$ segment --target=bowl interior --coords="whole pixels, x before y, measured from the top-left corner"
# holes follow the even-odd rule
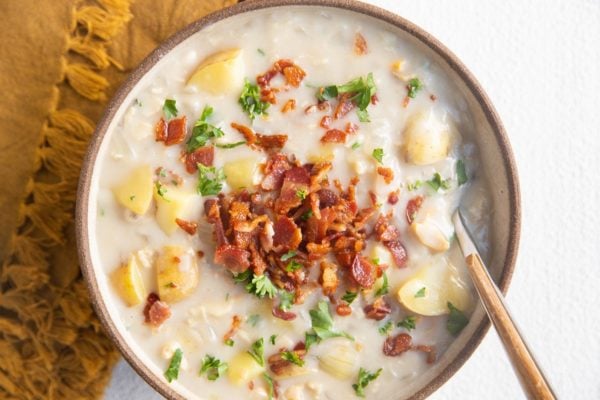
[[[98,164],[106,150],[113,127],[123,116],[126,107],[144,84],[153,77],[153,72],[160,64],[163,57],[176,53],[180,44],[207,30],[218,32],[220,21],[227,18],[249,17],[247,13],[263,12],[269,7],[335,7],[376,19],[391,31],[400,35],[422,51],[447,75],[461,94],[472,117],[473,127],[463,133],[478,145],[482,168],[478,173],[486,182],[491,203],[490,239],[491,247],[485,260],[492,275],[503,291],[507,288],[515,261],[520,224],[519,197],[516,170],[504,130],[489,100],[469,72],[446,48],[428,34],[404,19],[378,8],[352,1],[285,0],[267,1],[259,0],[244,3],[211,15],[191,25],[171,38],[150,55],[129,78],[110,103],[91,144],[83,167],[78,198],[77,213],[78,244],[82,268],[91,293],[92,302],[109,335],[139,374],[163,395],[169,398],[195,398],[194,394],[177,384],[166,385],[159,377],[164,373],[151,363],[138,344],[132,341],[110,297],[106,275],[99,265],[98,250],[94,239],[97,210],[95,202],[98,186]],[[404,390],[408,398],[424,398],[446,381],[466,360],[481,340],[489,325],[483,309],[479,305],[474,312],[468,325],[436,364]]]

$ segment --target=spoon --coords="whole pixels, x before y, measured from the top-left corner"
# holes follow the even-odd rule
[[[552,399],[556,398],[548,382],[526,344],[506,306],[501,293],[489,274],[465,225],[459,209],[453,216],[453,221],[456,233],[460,246],[465,257],[468,270],[482,303],[500,338],[522,387],[528,399]]]

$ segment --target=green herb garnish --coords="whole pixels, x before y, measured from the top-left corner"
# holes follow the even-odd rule
[[[407,316],[401,321],[397,324],[397,327],[402,327],[410,331],[411,330],[415,329],[416,325],[416,318],[413,316]]]
[[[190,153],[199,148],[205,146],[208,141],[215,138],[219,138],[224,136],[224,132],[219,128],[207,122],[207,120],[213,113],[213,107],[206,105],[204,108],[200,117],[195,123],[190,137],[187,142],[187,152]]]
[[[342,296],[342,300],[346,301],[349,304],[351,304],[356,298],[358,294],[357,292],[346,291],[346,293]]]
[[[421,90],[424,86],[421,81],[417,78],[414,78],[410,79],[407,85],[408,94],[406,95],[411,98],[415,98],[417,93]]]
[[[233,275],[233,279],[235,283],[244,283],[248,282],[251,278],[252,274],[252,270],[251,269],[247,269],[246,271],[236,274]]]
[[[219,148],[228,149],[234,148],[245,144],[248,143],[245,141],[238,141],[240,142],[226,143],[215,143],[215,146]]]
[[[228,347],[233,347],[235,343],[231,338],[228,339],[224,341],[225,345],[230,346]]]
[[[384,152],[382,148],[377,148],[373,150],[372,155],[378,162],[378,163],[383,164],[382,160],[384,155]]]
[[[293,272],[303,267],[304,266],[300,263],[294,260],[292,260],[286,265],[285,270],[288,272]]]
[[[169,383],[174,380],[178,379],[179,371],[183,356],[182,350],[178,348],[174,352],[169,365],[167,369],[164,374],[165,377]]]
[[[170,119],[178,116],[178,111],[176,105],[176,101],[173,99],[166,99],[164,102],[162,110],[166,118]]]
[[[393,328],[393,324],[392,321],[387,321],[384,325],[380,326],[378,330],[380,334],[385,336],[389,334]]]
[[[279,308],[284,311],[288,311],[292,306],[295,300],[295,293],[293,292],[289,292],[285,290],[281,290],[279,293],[280,299]]]
[[[426,181],[426,182],[433,190],[438,191],[439,191],[440,187],[441,189],[446,190],[450,188],[450,179],[447,179],[443,180],[440,174],[436,172],[431,180]]]
[[[469,319],[462,311],[455,307],[452,303],[448,302],[447,305],[450,311],[447,323],[447,329],[452,335],[457,336],[468,323]]]
[[[367,108],[371,101],[372,96],[375,94],[377,89],[373,78],[373,74],[369,73],[366,78],[360,77],[352,80],[342,85],[332,85],[318,88],[316,97],[320,101],[324,101],[328,99],[335,98],[344,93],[350,93],[350,100],[358,107],[357,114],[361,122],[370,122],[369,118]]]
[[[245,82],[244,87],[238,101],[244,111],[247,113],[251,120],[254,120],[257,115],[268,115],[267,110],[269,107],[270,103],[261,101],[260,89],[256,84],[251,84],[246,78]]]
[[[354,142],[351,147],[353,149],[351,150],[355,150],[358,149],[361,145],[362,144],[358,142]]]
[[[466,168],[464,163],[463,160],[457,160],[455,169],[456,171],[458,187],[464,184],[468,181],[468,177],[466,172]]]
[[[301,215],[301,219],[305,221],[306,221],[312,217],[313,215],[313,211],[311,210],[309,210],[307,211]]]
[[[268,400],[273,400],[274,392],[274,384],[272,379],[266,372],[262,374],[267,384],[268,388],[268,393],[269,397]]]
[[[164,199],[168,201],[169,200],[165,198],[165,194],[167,193],[167,189],[159,182],[157,181],[155,184],[156,190],[158,195]]]
[[[383,281],[381,287],[375,292],[375,296],[382,296],[388,294],[389,290],[388,279],[387,275],[384,271],[383,276]]]
[[[257,314],[253,314],[248,317],[246,321],[248,323],[252,326],[255,327],[260,319],[260,316]]]
[[[417,291],[414,296],[416,298],[421,298],[425,297],[426,287],[423,287]]]
[[[281,261],[286,261],[296,256],[297,255],[297,251],[293,250],[291,250],[287,252],[280,257]]]
[[[275,345],[276,344],[276,340],[277,336],[278,335],[274,334],[270,336],[269,340],[272,345]]]
[[[215,357],[208,355],[203,358],[201,368],[199,372],[199,375],[206,373],[208,380],[213,381],[217,379],[226,371],[228,367],[227,363],[223,362]]]
[[[283,351],[281,354],[282,359],[283,359],[300,367],[304,366],[304,360],[300,358],[296,352],[292,351]]]
[[[319,341],[335,337],[345,337],[349,339],[354,340],[352,336],[344,332],[337,332],[333,330],[333,320],[329,311],[329,304],[325,301],[320,301],[317,306],[317,308],[309,311],[311,318],[312,326],[313,330],[317,337],[317,341]]]
[[[423,182],[419,180],[418,180],[413,183],[409,183],[407,184],[407,188],[409,191],[413,191],[418,189],[422,186]]]
[[[303,189],[298,189],[296,192],[296,197],[297,197],[301,200],[307,199],[306,198],[308,194],[307,190],[302,188]]]
[[[226,179],[226,177],[222,168],[210,167],[205,166],[200,163],[197,164],[199,175],[197,190],[202,196],[214,195],[218,194],[222,190],[223,184],[222,182]]]
[[[361,367],[359,373],[357,383],[353,384],[352,386],[355,391],[356,395],[360,397],[365,397],[364,390],[372,380],[373,381],[378,378],[383,368],[379,368],[375,373],[371,373],[367,370],[366,370]]]
[[[251,349],[246,352],[251,355],[254,359],[260,366],[264,366],[264,342],[263,338],[260,338],[252,344]]]
[[[265,54],[264,50],[260,49],[262,48],[257,48],[257,52],[263,56],[265,56]]]
[[[255,295],[260,298],[267,296],[271,299],[277,294],[278,290],[267,276],[263,274],[264,275],[254,275],[252,279],[246,286],[246,290],[250,293]]]

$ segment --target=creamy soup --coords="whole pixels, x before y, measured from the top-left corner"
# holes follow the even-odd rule
[[[485,254],[489,212],[483,183],[477,179],[477,148],[465,139],[474,129],[465,100],[443,72],[405,34],[372,19],[348,12],[312,7],[296,7],[259,11],[218,22],[175,47],[134,89],[102,147],[94,198],[96,210],[93,250],[99,257],[110,304],[129,344],[158,376],[186,397],[208,399],[302,399],[399,398],[438,360],[468,321],[475,300],[450,218],[460,204],[471,214],[477,238]]]

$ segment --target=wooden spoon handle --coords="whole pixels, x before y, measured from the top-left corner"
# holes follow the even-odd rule
[[[497,331],[522,386],[529,399],[552,399],[556,398],[550,386],[533,357],[516,326],[504,303],[502,295],[493,281],[478,254],[471,254],[466,257],[466,262],[476,289],[489,316]]]

